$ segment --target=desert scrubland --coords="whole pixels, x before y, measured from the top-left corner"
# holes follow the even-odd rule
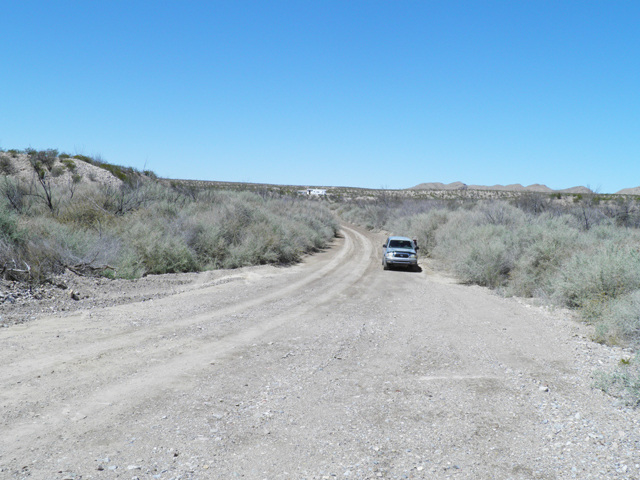
[[[99,158],[65,155],[51,150],[1,153],[0,259],[3,266],[0,341],[0,477],[62,479],[97,478],[308,478],[640,478],[638,346],[640,323],[640,216],[636,197],[578,194],[446,192],[440,195],[337,189],[323,197],[301,197],[280,186],[240,188],[157,180],[153,174],[108,164]],[[388,232],[413,236],[421,247],[421,272],[382,271],[380,246]]]
[[[102,163],[85,156],[60,158],[55,150],[25,154],[0,154],[7,171],[21,174],[3,177],[0,187],[0,221],[3,227],[0,242],[0,263],[13,271],[29,269],[29,278],[37,282],[45,280],[49,274],[62,273],[67,268],[96,271],[113,278],[137,278],[149,274],[173,273],[271,263],[287,264],[299,260],[301,255],[319,249],[336,234],[337,222],[326,206],[302,201],[298,198],[248,192],[206,190],[167,185],[158,181],[151,172],[140,172]],[[79,166],[93,168],[81,175]],[[15,279],[25,278],[18,272],[13,272]],[[96,165],[109,166],[108,171]],[[21,171],[14,164],[24,166]]]

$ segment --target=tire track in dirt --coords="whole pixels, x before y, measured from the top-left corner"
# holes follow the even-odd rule
[[[148,338],[150,333],[148,328],[134,329],[128,324],[110,327],[119,330],[113,333],[101,331],[95,324],[84,324],[91,316],[108,319],[117,315],[125,316],[130,322],[135,322],[137,318],[151,313],[157,316],[170,317],[171,309],[182,300],[217,292],[219,285],[208,287],[200,287],[152,302],[124,305],[106,308],[97,313],[87,311],[74,314],[64,319],[54,318],[39,320],[37,327],[32,324],[26,324],[5,332],[0,331],[0,341],[14,337],[16,332],[24,332],[34,340],[38,337],[54,336],[67,329],[83,335],[92,332],[91,342],[82,346],[77,346],[71,351],[52,356],[50,351],[28,356],[19,360],[12,355],[0,358],[3,363],[12,365],[12,370],[6,378],[9,382],[32,375],[42,374],[67,362],[88,362],[100,356],[116,353]],[[319,269],[287,286],[240,303],[228,305],[213,312],[190,316],[173,318],[171,322],[153,326],[153,337],[166,336],[204,321],[209,321],[262,305],[293,294],[311,284],[328,276],[335,270],[344,266],[344,262],[353,251],[353,236],[346,235],[338,253]]]
[[[117,375],[96,391],[85,393],[81,388],[74,392],[72,398],[50,398],[47,408],[39,414],[45,423],[17,420],[0,434],[0,438],[5,445],[25,445],[34,443],[44,427],[48,432],[69,429],[71,424],[81,422],[88,417],[99,420],[100,424],[107,423],[124,411],[156,394],[159,386],[166,388],[174,381],[192,375],[214,361],[219,361],[236,349],[250,343],[260,336],[299,318],[306,313],[331,300],[360,280],[370,266],[373,248],[371,241],[353,229],[344,226],[344,242],[339,252],[328,262],[302,279],[268,294],[236,305],[231,305],[219,310],[181,319],[177,322],[164,325],[161,329],[152,328],[134,332],[122,332],[99,340],[99,345],[91,344],[71,352],[48,352],[35,358],[25,358],[16,362],[7,362],[4,367],[11,367],[11,375],[3,375],[3,403],[5,408],[13,406],[26,397],[35,398],[47,397],[51,379],[30,388],[16,383],[16,378],[45,377],[44,371],[65,365],[63,375],[68,378],[73,377],[76,385],[89,385],[102,368],[113,368],[114,359],[120,352],[127,360],[118,362],[123,375]],[[189,336],[176,341],[165,341],[162,347],[154,349],[153,358],[165,358],[160,363],[148,364],[144,355],[139,357],[130,354],[138,344],[153,335],[154,340],[160,333],[166,334],[195,324],[210,323],[226,315],[265,307],[270,303],[289,297],[319,283],[322,288],[314,289],[312,295],[303,295],[303,301],[268,319],[215,340],[206,337],[196,340]],[[107,313],[121,313],[135,317],[136,304],[127,309],[120,307],[107,309]],[[162,305],[171,299],[164,299],[155,305],[158,315],[162,314]],[[187,293],[175,295],[182,300],[191,294]],[[20,390],[20,394],[10,393],[11,388]],[[198,295],[206,295],[206,290],[199,289]],[[172,355],[171,350],[180,353]],[[126,371],[135,373],[126,375]]]

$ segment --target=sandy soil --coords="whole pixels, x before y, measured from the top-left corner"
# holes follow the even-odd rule
[[[7,328],[0,328],[0,479],[218,479],[450,478],[471,479],[639,478],[640,415],[591,387],[593,371],[611,367],[629,352],[592,343],[589,328],[568,318],[567,312],[546,310],[517,299],[504,299],[483,288],[462,285],[423,264],[423,272],[383,271],[380,261],[382,237],[346,225],[330,249],[289,268],[265,267],[150,278],[135,282],[113,282],[67,278],[68,287],[38,300],[5,302],[0,307]],[[83,295],[73,301],[67,292],[75,287]]]

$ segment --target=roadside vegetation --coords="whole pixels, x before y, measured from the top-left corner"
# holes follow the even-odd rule
[[[82,275],[99,275],[122,278],[137,278],[144,275],[196,271],[270,263],[285,264],[297,261],[303,254],[321,249],[337,233],[338,225],[334,215],[321,203],[282,195],[208,189],[165,184],[152,173],[109,164],[100,158],[59,154],[56,150],[0,151],[0,166],[3,170],[0,180],[0,277],[23,282],[42,282],[66,270]],[[66,170],[75,171],[80,161],[111,172],[119,181],[116,185],[93,182],[74,174],[65,182],[57,181]],[[26,154],[31,168],[29,177],[10,176],[16,169],[11,159]]]
[[[558,198],[541,194],[520,196],[511,200],[475,201],[412,200],[383,198],[373,201],[344,202],[337,210],[341,218],[374,229],[382,229],[416,238],[421,252],[465,282],[489,287],[506,296],[535,297],[552,304],[577,310],[584,320],[595,325],[595,341],[640,348],[640,199],[626,197],[604,201],[595,196],[569,196],[565,202],[557,202]],[[625,391],[624,398],[634,403],[640,402],[640,384],[638,380],[638,360],[622,365],[614,375],[600,378],[599,385],[609,391]]]

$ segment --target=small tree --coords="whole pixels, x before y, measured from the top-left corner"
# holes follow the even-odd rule
[[[59,201],[54,200],[53,189],[51,182],[51,173],[57,157],[58,151],[54,149],[50,149],[41,151],[37,151],[33,149],[26,149],[30,164],[33,170],[35,182],[35,187],[29,194],[42,201],[54,216],[57,214]]]

